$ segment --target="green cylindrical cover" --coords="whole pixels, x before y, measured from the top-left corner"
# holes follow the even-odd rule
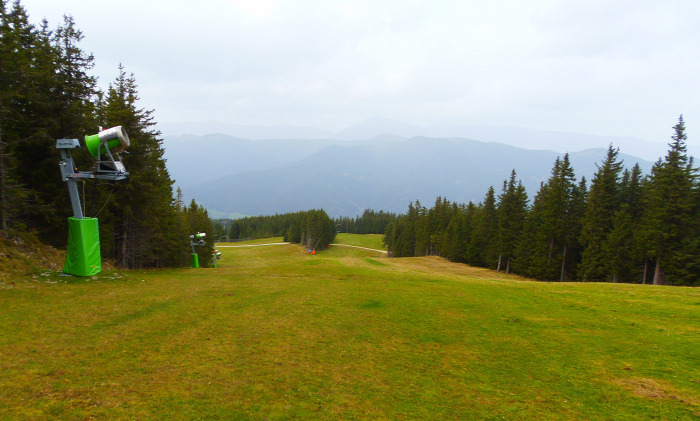
[[[98,158],[98,149],[101,143],[101,139],[99,137],[99,133],[94,135],[85,135],[85,143],[89,151],[94,158]],[[120,140],[117,138],[107,141],[107,145],[109,149],[110,149],[120,146]],[[107,152],[104,149],[103,152]]]
[[[190,268],[199,268],[198,254],[194,253],[192,255],[191,264]]]
[[[64,273],[80,276],[91,276],[101,272],[101,259],[98,220],[95,218],[89,218],[77,219],[69,216],[68,220],[69,226],[69,233],[66,260],[63,270]]]

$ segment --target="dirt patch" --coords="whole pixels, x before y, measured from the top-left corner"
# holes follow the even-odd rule
[[[674,400],[692,407],[693,411],[697,414],[700,409],[700,399],[694,396],[685,394],[685,393],[674,388],[665,381],[648,378],[630,378],[626,379],[617,379],[612,382],[620,386],[624,389],[640,397],[656,400]]]
[[[450,262],[449,260],[435,256],[425,256],[423,257],[397,258],[389,259],[390,262],[396,263],[401,262],[401,266],[404,271],[429,273],[433,275],[437,273],[444,274],[450,276],[460,276],[467,277],[471,279],[478,279],[490,281],[533,281],[517,275],[503,273],[488,269],[470,266],[465,264]]]

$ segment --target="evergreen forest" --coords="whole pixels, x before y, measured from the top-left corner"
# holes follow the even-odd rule
[[[0,0],[0,230],[7,232],[29,230],[45,243],[64,248],[67,236],[67,222],[71,208],[66,185],[61,179],[58,164],[60,159],[56,146],[56,139],[69,138],[82,139],[86,135],[95,133],[102,127],[123,126],[132,143],[122,158],[130,177],[123,181],[87,180],[79,186],[85,217],[99,217],[102,256],[125,268],[184,266],[189,260],[188,238],[191,233],[211,230],[211,222],[205,209],[193,202],[188,206],[182,203],[182,197],[173,195],[173,184],[165,165],[162,142],[152,111],[141,107],[135,78],[121,66],[115,70],[116,77],[105,90],[99,89],[97,79],[89,74],[96,59],[79,47],[83,36],[72,17],[66,15],[60,25],[52,29],[45,19],[39,27],[31,24],[26,9],[17,1]],[[76,150],[73,156],[79,169],[90,170],[94,162],[86,151]],[[210,256],[209,250],[203,250],[202,263],[206,264]]]
[[[381,211],[375,211],[367,208],[362,215],[355,218],[349,217],[340,217],[334,220],[338,231],[339,232],[354,234],[383,234],[389,224],[397,218],[396,213]]]
[[[231,239],[254,239],[274,237],[283,237],[285,242],[297,243],[303,245],[310,250],[315,249],[320,245],[324,247],[334,241],[336,230],[334,222],[324,210],[309,210],[298,212],[265,216],[248,217],[230,221],[231,225],[226,235]]]
[[[618,158],[618,150],[611,145],[588,187],[586,178],[577,179],[567,156],[555,160],[549,179],[543,182],[531,202],[515,171],[505,180],[499,194],[491,187],[481,203],[457,204],[439,196],[431,208],[427,208],[418,201],[410,204],[407,212],[386,227],[385,243],[393,257],[436,255],[455,261],[549,281],[589,281],[645,283],[692,286],[700,286],[700,179],[692,157],[688,156],[686,148],[687,135],[684,121],[682,115],[675,126],[666,156],[655,163],[650,174],[644,175],[637,164],[627,169]]]

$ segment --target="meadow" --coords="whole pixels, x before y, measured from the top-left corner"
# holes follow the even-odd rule
[[[436,257],[391,259],[381,252],[335,245],[313,256],[297,245],[259,245],[282,240],[271,238],[252,247],[218,247],[223,255],[216,268],[105,272],[89,279],[55,275],[0,282],[0,419],[369,419],[697,419],[700,415],[700,290],[646,285],[583,283],[545,283],[448,262]],[[339,234],[336,243],[381,249],[380,238]]]

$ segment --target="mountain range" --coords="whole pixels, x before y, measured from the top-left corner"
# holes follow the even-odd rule
[[[563,153],[547,150],[529,150],[501,143],[479,141],[462,138],[438,138],[417,136],[405,139],[398,135],[387,134],[363,141],[346,141],[335,139],[296,139],[256,140],[237,138],[225,135],[183,136],[165,139],[167,164],[171,175],[182,189],[186,200],[193,198],[206,207],[215,218],[236,215],[261,215],[322,208],[332,216],[356,216],[366,209],[405,212],[410,201],[420,200],[424,205],[430,205],[438,195],[460,203],[481,202],[489,187],[493,186],[498,193],[513,168],[532,199],[542,182],[548,178],[556,158]],[[570,153],[571,162],[578,178],[585,176],[589,181],[606,153],[606,148],[594,148]],[[618,156],[629,168],[637,161],[645,172],[650,171],[653,162],[622,153]]]
[[[437,138],[462,138],[501,143],[526,149],[555,151],[560,153],[580,151],[593,148],[606,148],[610,143],[620,148],[622,152],[631,153],[644,159],[654,161],[665,155],[669,139],[659,139],[655,142],[632,137],[600,136],[578,133],[536,130],[527,128],[490,125],[474,125],[459,123],[444,123],[425,126],[410,124],[383,118],[371,118],[336,132],[311,126],[278,125],[274,126],[239,125],[220,122],[202,122],[195,125],[188,123],[172,123],[164,125],[161,130],[167,134],[166,139],[175,138],[183,133],[193,133],[199,135],[215,133],[225,133],[236,138],[258,140],[281,139],[330,140],[335,141],[363,141],[379,137],[403,140],[418,136]],[[696,156],[700,155],[700,144],[691,142],[688,146],[689,153]]]

